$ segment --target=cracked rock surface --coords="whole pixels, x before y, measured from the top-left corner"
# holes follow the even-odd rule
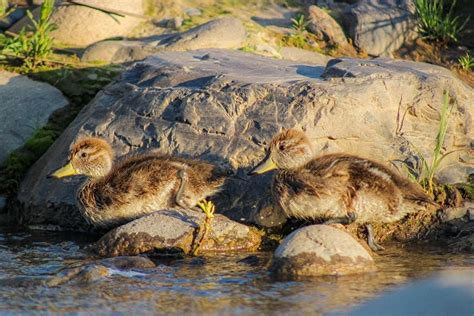
[[[241,178],[265,155],[265,148],[274,134],[284,128],[300,128],[306,131],[318,154],[343,151],[374,159],[393,167],[391,161],[398,160],[415,162],[419,151],[427,160],[431,159],[438,127],[443,91],[448,89],[454,101],[445,144],[447,150],[457,150],[443,161],[445,168],[440,171],[439,177],[442,182],[463,182],[473,170],[473,90],[456,78],[446,69],[428,64],[384,59],[365,60],[355,59],[333,59],[324,67],[262,57],[236,51],[211,49],[185,52],[164,52],[132,65],[120,79],[106,87],[88,104],[47,152],[32,168],[22,183],[18,196],[17,216],[25,224],[54,224],[73,229],[88,228],[75,205],[75,192],[84,179],[77,177],[58,181],[46,178],[47,174],[65,163],[70,145],[79,137],[85,135],[98,135],[110,141],[118,156],[151,150],[163,153],[205,160],[233,168]],[[271,173],[258,177],[230,181],[219,195],[211,198],[217,205],[217,211],[232,219],[267,226],[280,225],[285,219],[273,205],[270,192]]]

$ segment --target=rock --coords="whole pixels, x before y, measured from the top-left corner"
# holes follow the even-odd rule
[[[121,226],[109,232],[97,242],[93,249],[101,256],[110,256],[133,255],[152,251],[158,249],[180,249],[185,253],[190,253],[202,234],[200,228],[205,219],[204,213],[188,210],[161,210]],[[211,228],[200,249],[202,251],[256,250],[259,246],[261,241],[261,236],[255,229],[233,221],[221,215],[216,215],[212,221]]]
[[[95,44],[87,48],[81,59],[84,62],[98,61],[98,60],[111,63],[119,63],[136,60],[140,60],[147,56],[163,51],[179,51],[194,50],[206,48],[238,48],[242,46],[246,36],[245,28],[240,20],[232,17],[225,17],[205,23],[182,33],[161,35],[149,38],[143,41],[106,41]]]
[[[474,221],[474,206],[470,208],[467,211],[466,215],[468,220],[470,221]]]
[[[116,274],[124,276],[129,276],[142,275],[142,273],[133,271],[134,270],[144,270],[154,268],[157,266],[151,260],[143,256],[122,256],[118,257],[102,259],[86,265],[68,269],[62,271],[55,276],[50,277],[43,281],[42,284],[51,287],[59,286],[66,283],[85,284],[93,283],[104,279],[112,275]]]
[[[91,44],[108,38],[128,35],[140,22],[144,21],[143,16],[144,12],[145,0],[119,0],[113,1],[91,0],[80,0],[79,2],[102,9],[120,13],[121,15],[106,13],[100,10],[85,6],[68,3],[58,6],[51,16],[51,21],[57,25],[57,30],[51,33],[55,40],[63,44],[75,46],[86,46]],[[17,33],[24,27],[30,24],[29,18],[25,17],[15,24],[10,30]],[[37,16],[39,12],[39,8],[33,11]]]
[[[15,23],[19,20],[26,14],[26,10],[22,8],[17,8],[17,9],[4,18],[0,19],[0,29],[5,30],[12,26]]]
[[[117,256],[119,257],[108,258],[100,260],[100,263],[105,266],[113,268],[122,270],[141,269],[147,269],[156,267],[153,261],[148,258],[144,256]]]
[[[342,14],[341,18],[343,27],[355,46],[373,56],[387,55],[401,47],[407,39],[414,38],[415,20],[412,9],[412,0],[360,0],[357,4],[349,8]]]
[[[286,237],[275,251],[270,270],[276,275],[285,277],[304,276],[339,275],[366,272],[375,270],[372,257],[351,235],[343,231],[328,225],[312,225],[297,230]]]
[[[325,66],[332,57],[328,56],[315,52],[313,52],[298,48],[294,47],[282,47],[279,52],[282,59],[298,62],[301,62]]]
[[[446,209],[440,210],[436,213],[436,219],[439,221],[435,227],[429,227],[425,231],[421,231],[423,238],[432,242],[437,245],[441,245],[452,252],[470,252],[474,251],[474,223],[471,218],[472,210],[474,210],[474,202],[470,201],[466,201],[464,206],[456,208],[452,207]]]
[[[188,8],[184,10],[184,13],[187,15],[191,17],[196,16],[200,16],[202,15],[202,11],[200,9],[196,8]]]
[[[346,0],[342,1],[328,0],[306,0],[306,2],[310,3],[315,4],[319,7],[326,7],[332,10],[340,8],[340,6],[346,6],[350,4],[353,4],[357,2],[357,0]]]
[[[112,40],[108,41],[104,41],[94,44],[86,49],[81,58],[82,62],[90,62],[99,61],[111,63],[123,63],[137,60],[141,60],[154,53],[154,48],[146,45],[147,44],[139,41],[125,41]]]
[[[183,23],[183,18],[181,17],[176,17],[169,20],[168,21],[166,25],[168,28],[177,29],[181,27]]]
[[[474,202],[465,202],[463,206],[459,207],[451,207],[444,209],[440,210],[440,211],[438,215],[441,221],[443,222],[447,222],[460,218],[465,217],[469,218],[470,211],[474,209]]]
[[[148,150],[211,161],[234,169],[241,177],[265,155],[265,148],[274,134],[283,128],[303,128],[314,144],[316,154],[323,154],[341,151],[371,158],[393,167],[390,161],[397,159],[404,160],[421,152],[427,160],[431,159],[438,127],[443,90],[448,88],[456,103],[451,114],[445,144],[446,150],[468,148],[473,137],[474,94],[472,89],[454,77],[449,70],[428,64],[384,59],[364,60],[347,58],[330,60],[326,68],[318,65],[272,59],[236,51],[210,49],[187,52],[164,52],[133,65],[115,82],[104,89],[87,105],[47,152],[30,170],[21,185],[18,196],[20,214],[16,214],[26,225],[50,223],[75,229],[87,227],[75,205],[75,193],[83,178],[71,178],[65,181],[46,179],[47,174],[61,166],[67,159],[69,146],[78,136],[97,135],[105,138],[111,142],[118,156]],[[267,226],[281,225],[285,220],[283,214],[273,205],[270,190],[271,173],[261,176],[248,178],[248,182],[230,178],[222,193],[210,198],[217,203],[217,211],[232,219]],[[474,155],[460,157],[462,150],[446,156],[438,176],[441,181],[453,183],[465,182],[468,174],[473,173]]]
[[[74,282],[85,283],[89,283],[94,282],[109,276],[110,274],[110,270],[106,267],[101,265],[97,265],[93,264],[93,265],[86,266],[85,268],[81,270],[75,278]]]
[[[48,84],[34,81],[24,76],[18,74],[0,70],[0,133],[2,136],[0,139],[0,162],[4,161],[10,152],[24,144],[26,140],[32,136],[37,129],[45,125],[50,115],[56,110],[68,105],[68,101],[59,90]]]
[[[261,44],[259,44],[255,45],[255,53],[260,54],[258,55],[273,57],[277,58],[281,58],[281,56],[277,49],[277,48],[265,43]]]
[[[69,282],[73,282],[77,284],[87,284],[96,282],[108,277],[111,275],[110,269],[102,265],[98,264],[90,264],[85,266],[68,269],[64,271],[53,277],[51,277],[44,282],[47,286],[51,287],[55,287]]]
[[[308,23],[307,27],[309,31],[316,35],[318,38],[327,42],[332,45],[343,46],[350,46],[347,41],[347,39],[340,25],[327,13],[323,10],[316,6],[313,5],[308,8]]]
[[[6,207],[7,201],[7,197],[2,195],[0,195],[0,212]]]

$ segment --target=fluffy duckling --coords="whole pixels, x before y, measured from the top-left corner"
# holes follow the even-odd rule
[[[386,223],[398,221],[409,213],[419,211],[425,204],[432,204],[430,197],[424,192],[420,186],[397,174],[381,164],[370,160],[347,154],[329,154],[314,158],[309,140],[302,131],[290,129],[277,134],[271,141],[266,158],[249,173],[259,174],[278,168],[277,172],[273,179],[272,188],[273,198],[287,216],[302,219],[315,219],[324,220],[328,223],[352,223],[367,224],[368,244],[374,250],[383,249],[374,242],[370,223]]]
[[[218,192],[222,186],[226,177],[230,174],[225,170],[209,163],[154,154],[148,154],[132,156],[114,164],[114,153],[109,143],[102,139],[90,137],[78,140],[71,148],[69,156],[69,163],[52,173],[50,177],[59,178],[76,175],[84,175],[89,178],[79,189],[77,193],[77,200],[80,211],[86,220],[93,225],[104,228],[114,227],[158,210],[179,206],[185,208],[193,208],[197,205],[202,206],[201,200]]]

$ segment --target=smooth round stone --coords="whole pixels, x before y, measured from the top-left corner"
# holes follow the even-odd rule
[[[333,275],[342,275],[354,273],[366,272],[375,270],[373,259],[366,249],[359,244],[351,235],[343,231],[328,225],[312,225],[296,230],[285,238],[275,252],[270,270],[275,274],[279,276],[310,276]]]
[[[107,267],[111,267],[117,269],[123,270],[138,269],[145,269],[157,267],[156,266],[153,261],[147,257],[143,256],[119,256],[117,257],[109,258],[101,260],[100,263]]]

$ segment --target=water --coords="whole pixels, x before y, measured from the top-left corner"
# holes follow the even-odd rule
[[[435,301],[435,293],[439,287],[435,281],[447,273],[462,273],[463,285],[455,284],[454,288],[467,294],[468,299],[451,289],[442,296],[449,299],[449,294],[461,301],[454,305],[464,307],[453,314],[463,314],[466,310],[474,312],[474,257],[470,254],[454,254],[438,249],[390,249],[377,257],[378,272],[374,273],[340,277],[309,278],[298,280],[276,280],[267,275],[266,268],[271,253],[240,253],[208,255],[201,258],[167,259],[153,259],[158,267],[149,269],[135,269],[131,272],[109,269],[107,276],[87,281],[76,278],[56,286],[48,286],[46,281],[69,270],[89,265],[100,260],[91,256],[83,249],[95,239],[86,236],[47,232],[17,232],[0,230],[0,312],[46,314],[52,313],[107,314],[113,313],[140,314],[264,314],[278,315],[339,313],[380,314],[380,306],[387,306],[383,299],[393,304],[399,304],[389,295],[395,295],[399,292],[411,298],[410,289],[414,288],[427,294],[434,299],[416,300],[418,307],[431,306]],[[396,311],[397,306],[390,309]]]

